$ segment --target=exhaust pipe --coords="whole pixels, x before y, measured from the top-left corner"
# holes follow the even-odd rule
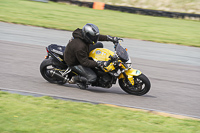
[[[67,77],[63,77],[62,75],[57,72],[53,70],[50,70],[51,77],[53,77],[63,81],[64,82],[68,81],[67,80]]]

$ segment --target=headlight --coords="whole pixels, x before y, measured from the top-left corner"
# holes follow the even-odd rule
[[[137,69],[136,74],[140,74],[142,72],[138,70]]]
[[[126,63],[129,68],[133,67],[132,66],[132,64],[130,56],[129,55],[129,59]]]

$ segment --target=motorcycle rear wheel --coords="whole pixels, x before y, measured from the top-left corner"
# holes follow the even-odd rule
[[[134,82],[135,82],[133,86],[129,87],[125,80],[126,79],[119,79],[119,84],[122,89],[129,94],[140,96],[146,94],[150,89],[151,85],[149,79],[143,74],[140,75],[136,77],[132,77],[134,78]]]
[[[60,84],[64,84],[66,83],[62,81],[55,78],[51,76],[50,71],[56,68],[55,67],[53,64],[53,58],[50,57],[50,58],[43,60],[43,61],[40,66],[40,72],[43,78],[46,80],[51,83]]]

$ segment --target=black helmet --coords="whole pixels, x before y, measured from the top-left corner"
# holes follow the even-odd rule
[[[96,25],[89,23],[88,23],[82,28],[82,32],[84,40],[88,43],[93,44],[97,42],[99,38],[99,34],[100,35],[98,27]]]

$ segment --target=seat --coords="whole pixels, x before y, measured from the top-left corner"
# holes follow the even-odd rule
[[[52,44],[48,46],[48,49],[52,52],[57,54],[62,58],[63,58],[65,49],[65,46],[63,46],[55,44]]]

